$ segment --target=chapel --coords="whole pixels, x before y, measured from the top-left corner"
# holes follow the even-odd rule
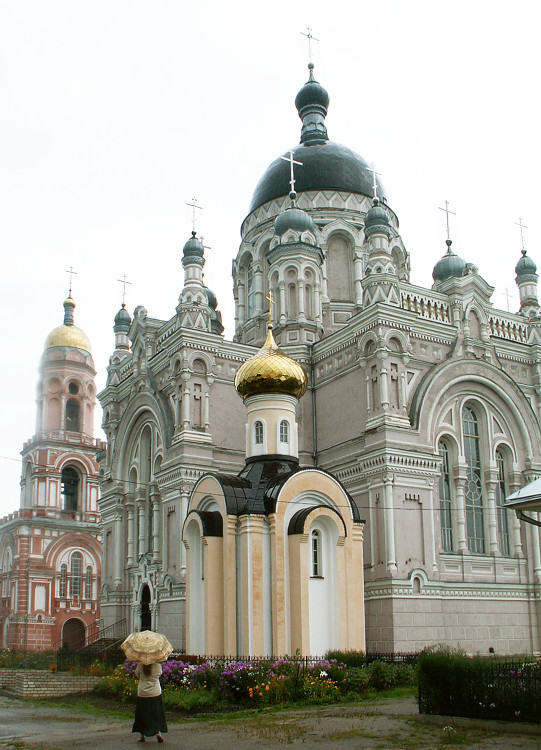
[[[236,321],[233,340],[225,339],[216,297],[203,281],[204,247],[194,231],[183,247],[179,299],[168,320],[157,319],[140,304],[130,316],[124,305],[114,320],[115,345],[104,390],[100,394],[108,447],[100,456],[101,510],[104,546],[100,605],[105,625],[126,619],[130,630],[152,627],[164,632],[177,649],[230,654],[313,653],[336,645],[382,652],[413,651],[440,642],[472,652],[523,653],[540,650],[541,549],[539,527],[522,525],[505,504],[506,497],[541,474],[541,330],[536,265],[526,252],[509,249],[509,274],[514,268],[521,306],[512,313],[494,307],[492,285],[467,257],[469,248],[434,242],[433,287],[423,288],[410,283],[410,255],[400,236],[397,209],[372,167],[352,149],[330,139],[326,121],[330,98],[309,64],[308,79],[294,99],[301,123],[299,144],[280,153],[262,175],[241,228],[241,244],[232,266]],[[281,360],[304,372],[304,396],[280,369],[269,378],[247,373]]]

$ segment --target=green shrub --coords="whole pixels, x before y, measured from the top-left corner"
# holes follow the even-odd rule
[[[163,691],[163,702],[165,707],[179,711],[190,713],[217,708],[220,704],[220,700],[217,688],[208,689],[208,688],[189,689],[181,688],[176,688]]]
[[[366,656],[363,651],[353,650],[347,650],[343,651],[338,650],[327,652],[325,658],[328,660],[335,660],[340,663],[344,664],[348,667],[360,668],[366,666]]]
[[[366,667],[352,667],[347,670],[347,674],[343,681],[342,688],[342,692],[346,694],[352,694],[356,697],[365,693],[369,688],[369,673]]]
[[[378,692],[389,689],[394,686],[394,665],[379,661],[373,661],[367,668],[369,677],[368,678],[368,685]]]
[[[52,651],[37,652],[13,651],[9,649],[2,649],[0,652],[0,668],[46,670],[50,669],[51,664],[55,664],[55,655]]]

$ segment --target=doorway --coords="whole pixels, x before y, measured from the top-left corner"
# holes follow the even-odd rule
[[[152,620],[150,607],[151,595],[150,591],[149,586],[145,584],[141,591],[141,630],[152,630]]]

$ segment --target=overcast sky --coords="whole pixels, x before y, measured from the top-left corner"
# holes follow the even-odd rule
[[[494,286],[493,305],[502,309],[519,307],[513,270],[522,250],[517,218],[524,217],[526,250],[541,267],[540,44],[541,5],[538,0],[445,2],[415,0],[275,2],[139,0],[0,0],[0,231],[3,328],[0,398],[0,516],[19,507],[20,449],[34,433],[38,367],[47,333],[62,322],[70,265],[78,272],[73,281],[76,324],[90,336],[100,390],[114,342],[113,319],[122,301],[121,275],[128,276],[127,305],[130,312],[142,303],[152,317],[171,319],[183,284],[181,249],[191,230],[191,210],[185,205],[195,195],[201,207],[197,228],[207,244],[205,282],[217,295],[229,339],[233,334],[232,260],[239,246],[239,229],[258,179],[272,160],[299,141],[300,127],[294,97],[307,78],[308,44],[300,32],[312,26],[315,76],[329,91],[328,136],[376,163],[411,259],[412,283],[430,286],[432,268],[445,251],[445,214],[437,208],[450,201],[452,248]]]

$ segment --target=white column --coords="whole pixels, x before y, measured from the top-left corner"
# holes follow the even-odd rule
[[[153,518],[152,551],[152,555],[155,560],[159,557],[160,522],[160,510],[161,504],[160,499],[160,495],[156,487],[152,492],[151,497]]]
[[[255,314],[262,314],[264,306],[263,303],[264,298],[263,289],[263,271],[261,265],[257,264],[258,265],[254,265],[254,279],[255,301]]]
[[[393,475],[387,475],[383,478],[384,488],[384,519],[387,563],[387,570],[397,570],[396,559],[394,525],[394,514],[393,493],[392,489],[393,481]]]
[[[188,504],[188,500],[190,492],[188,488],[184,487],[181,489],[180,500],[180,528],[182,528],[186,518]],[[183,543],[180,546],[180,554],[181,574],[186,575],[186,549]]]
[[[298,321],[305,321],[306,317],[305,318],[304,299],[304,282],[302,279],[298,279],[297,285],[298,307]]]
[[[115,544],[114,558],[115,562],[115,585],[120,587],[122,580],[122,560],[124,548],[122,533],[122,520],[120,514],[118,514],[115,519],[115,535],[116,539]]]
[[[496,507],[496,481],[493,470],[489,472],[491,481],[489,481],[487,488],[488,532],[489,550],[490,554],[497,554],[498,550],[497,508]]]
[[[190,425],[190,388],[188,382],[189,377],[190,377],[189,373],[183,373],[182,377],[184,382],[183,390],[182,407],[182,425],[183,429],[189,429]]]
[[[362,304],[362,284],[361,284],[363,272],[363,268],[362,255],[356,252],[354,255],[354,283],[356,303],[360,307]]]
[[[145,553],[145,529],[146,525],[145,520],[145,498],[139,498],[138,501],[139,530],[138,543],[138,555],[140,556]]]
[[[285,313],[286,309],[285,288],[285,283],[282,279],[279,283],[280,307],[280,322],[281,324],[285,323],[287,318]]]
[[[127,565],[129,566],[133,564],[134,560],[134,508],[132,498],[133,497],[127,498],[126,506],[127,514]]]
[[[458,551],[467,551],[466,533],[465,504],[465,499],[464,495],[466,478],[465,472],[465,468],[459,467],[458,469],[459,473],[457,477],[456,488],[457,518]]]

